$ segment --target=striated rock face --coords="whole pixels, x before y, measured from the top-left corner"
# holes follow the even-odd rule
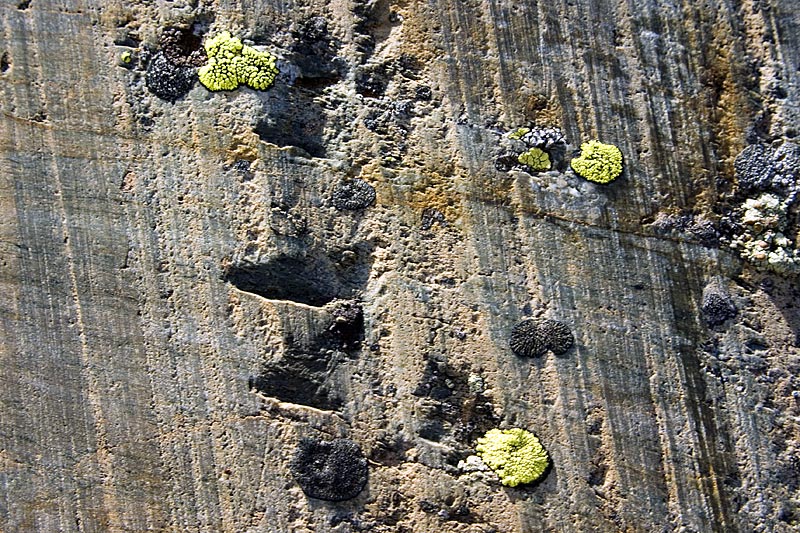
[[[619,2],[370,1],[10,0],[0,4],[0,528],[9,532],[131,531],[278,532],[794,531],[800,523],[800,293],[793,270],[750,262],[729,245],[763,232],[742,229],[747,202],[758,196],[764,172],[780,175],[781,253],[797,248],[796,174],[783,155],[797,138],[800,115],[800,7],[795,1]],[[279,75],[270,90],[217,92],[169,78],[170,71],[195,79],[203,39],[224,31],[278,58]],[[346,501],[326,502],[305,495],[292,473],[299,443],[345,442],[364,453],[368,474],[360,470]],[[494,473],[474,463],[475,440],[491,429],[513,427],[536,433],[553,466],[537,484],[503,487]],[[557,320],[571,332],[575,344],[561,355],[519,358],[508,347],[512,327],[524,319]],[[620,148],[624,173],[610,184],[592,184],[569,170],[580,144],[595,139]],[[522,127],[560,128],[566,141],[550,152],[551,170],[538,173],[517,164],[525,143],[505,135]],[[736,157],[751,144],[782,156],[762,169],[746,166],[747,184],[737,182]],[[702,311],[711,291],[725,298],[725,319]]]

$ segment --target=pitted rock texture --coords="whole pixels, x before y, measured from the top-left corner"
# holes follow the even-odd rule
[[[794,1],[577,2],[229,0],[34,0],[0,3],[0,496],[0,530],[11,532],[420,532],[649,531],[790,532],[800,525],[800,295],[796,278],[756,270],[723,242],[737,232],[736,156],[750,145],[770,146],[782,176],[796,175],[791,153],[776,152],[797,142],[800,113],[800,10]],[[167,102],[147,90],[146,58],[170,27],[202,36],[226,31],[277,57],[280,73],[269,90],[212,93],[197,83]],[[367,460],[369,485],[353,500],[325,503],[305,496],[291,473],[295,445],[304,437],[357,441]],[[550,455],[553,470],[534,488],[503,488],[483,471],[459,469],[486,430],[531,427]],[[508,349],[509,331],[526,316],[555,316],[569,325],[576,343],[563,357],[519,358]],[[552,158],[552,170],[531,175],[519,166],[505,133],[520,127],[560,127],[567,141]],[[592,138],[620,147],[625,162],[623,174],[609,185],[591,184],[568,169],[576,148]],[[703,314],[703,288],[718,276],[739,314],[709,328]],[[366,210],[338,210],[330,201],[336,184],[360,179],[375,189],[375,200]],[[357,341],[341,341],[330,330],[338,300],[358,301],[364,320]],[[178,55],[191,65],[196,39],[185,33]]]

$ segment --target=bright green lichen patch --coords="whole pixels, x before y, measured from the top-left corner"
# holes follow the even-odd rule
[[[207,64],[199,68],[198,75],[201,83],[211,91],[232,90],[243,84],[257,90],[265,90],[272,84],[278,73],[275,63],[275,57],[265,52],[260,52],[253,48],[242,43],[240,39],[231,36],[229,32],[225,31],[206,41],[204,46],[209,59]]]
[[[593,182],[605,184],[610,182],[617,178],[622,172],[622,154],[616,146],[608,144],[604,144],[595,140],[581,144],[581,155],[577,158],[573,159],[570,164],[572,168],[577,174],[586,179]]]
[[[518,161],[535,171],[548,171],[551,167],[551,163],[548,154],[539,148],[534,147],[518,156]]]
[[[512,487],[533,482],[540,478],[548,467],[549,461],[548,455],[534,434],[523,429],[514,428],[506,430],[493,429],[477,440],[476,451],[486,465],[496,472],[504,485]]]

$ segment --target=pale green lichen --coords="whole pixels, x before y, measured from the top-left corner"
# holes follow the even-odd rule
[[[602,143],[596,140],[593,140],[588,142],[581,144],[581,153],[579,157],[572,160],[570,164],[573,170],[582,177],[590,181],[603,184],[611,182],[621,174],[622,170],[622,153],[616,146]]]
[[[198,70],[198,76],[201,83],[211,91],[232,90],[243,84],[257,90],[265,90],[272,84],[278,73],[275,63],[275,57],[266,52],[261,52],[249,46],[243,44],[240,39],[231,36],[230,32],[224,31],[207,40],[204,46],[209,62]]]
[[[520,127],[513,131],[508,133],[507,136],[510,139],[515,140],[519,140],[526,134],[531,131],[530,128],[524,127]]]
[[[520,428],[514,428],[505,430],[493,429],[477,440],[476,450],[481,459],[497,474],[504,485],[512,487],[533,482],[540,478],[546,470],[549,464],[549,457],[536,436],[532,433]]]
[[[548,154],[539,148],[534,147],[518,156],[518,161],[527,166],[534,171],[548,171],[551,167],[551,162]]]
[[[747,199],[743,205],[740,222],[743,232],[733,238],[730,246],[739,251],[741,257],[760,267],[784,274],[800,273],[800,252],[795,248],[793,242],[783,233],[787,230],[788,222],[787,215],[792,199],[783,200],[774,194],[765,193],[756,198]]]

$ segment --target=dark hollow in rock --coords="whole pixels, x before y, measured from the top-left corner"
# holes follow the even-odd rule
[[[329,335],[333,338],[335,346],[342,349],[349,349],[358,348],[364,337],[364,321],[363,310],[359,302],[342,300],[334,302],[331,314],[333,317],[333,322],[328,330]]]
[[[286,300],[313,306],[322,306],[338,298],[346,299],[355,296],[364,286],[369,276],[372,260],[372,244],[363,242],[351,247],[348,251],[353,252],[347,262],[337,261],[326,253],[321,251],[312,251],[303,256],[280,255],[262,263],[254,264],[248,263],[229,266],[223,276],[224,280],[231,283],[240,290],[253,293],[268,299],[279,300]]]
[[[10,69],[11,63],[9,56],[7,52],[3,52],[2,56],[0,56],[0,73],[4,73],[8,71]]]
[[[419,101],[428,101],[432,99],[432,91],[430,87],[426,85],[421,85],[416,88],[415,93],[415,99]]]
[[[172,27],[168,27],[163,30],[159,43],[161,50],[165,57],[173,63],[180,66],[203,66],[207,61],[207,57],[202,46],[202,37],[194,33],[193,29],[184,29]]]
[[[704,289],[701,307],[701,312],[706,323],[711,326],[715,326],[723,323],[727,320],[736,316],[737,312],[735,305],[729,295],[722,289],[715,285],[709,285]]]
[[[568,326],[562,322],[551,319],[527,319],[516,324],[512,330],[509,344],[513,353],[523,357],[540,357],[550,350],[557,356],[567,352],[574,343],[574,338]]]
[[[508,172],[516,167],[520,166],[517,154],[505,154],[496,158],[494,163],[495,169],[501,172]]]
[[[293,146],[301,149],[312,157],[324,157],[326,153],[323,137],[327,120],[324,109],[314,99],[308,91],[297,90],[283,96],[281,101],[271,101],[270,106],[264,117],[256,125],[254,130],[261,140],[282,147]],[[272,91],[270,98],[276,98],[280,96],[279,92]]]
[[[290,32],[294,41],[291,47],[291,62],[299,69],[299,75],[294,84],[309,89],[320,89],[335,83],[341,79],[346,66],[341,58],[337,57],[337,52],[340,47],[340,42],[332,37],[329,32],[327,20],[320,16],[312,16],[297,24]]]
[[[566,353],[574,344],[574,338],[569,328],[565,323],[551,319],[545,319],[539,322],[539,329],[543,332],[547,346],[554,354],[559,355]]]
[[[367,462],[359,445],[348,439],[337,439],[326,441],[314,438],[305,438],[300,441],[294,457],[290,464],[290,471],[304,493],[311,498],[335,502],[348,500],[356,497],[365,487],[368,477]]]
[[[366,208],[373,204],[376,198],[376,194],[375,190],[370,184],[363,180],[356,178],[347,181],[343,181],[336,185],[332,194],[332,203],[335,208],[339,210],[357,210]]]
[[[444,214],[437,209],[428,207],[423,210],[421,217],[421,229],[428,230],[432,228],[434,224],[438,224],[441,226],[446,226],[447,222]]]
[[[279,362],[269,365],[258,375],[250,378],[249,387],[265,395],[285,402],[312,407],[318,409],[335,411],[341,409],[345,399],[345,392],[337,384],[338,374],[336,370],[339,365],[342,354],[337,355],[335,351],[331,356],[319,349],[290,349]]]
[[[773,162],[773,151],[771,147],[761,144],[754,144],[747,147],[741,152],[737,156],[734,162],[734,168],[739,188],[745,193],[766,190],[771,184],[774,173]]]
[[[173,64],[163,53],[159,52],[153,56],[148,65],[145,77],[145,82],[149,91],[164,100],[174,102],[188,93],[194,84],[196,76],[192,69]]]

